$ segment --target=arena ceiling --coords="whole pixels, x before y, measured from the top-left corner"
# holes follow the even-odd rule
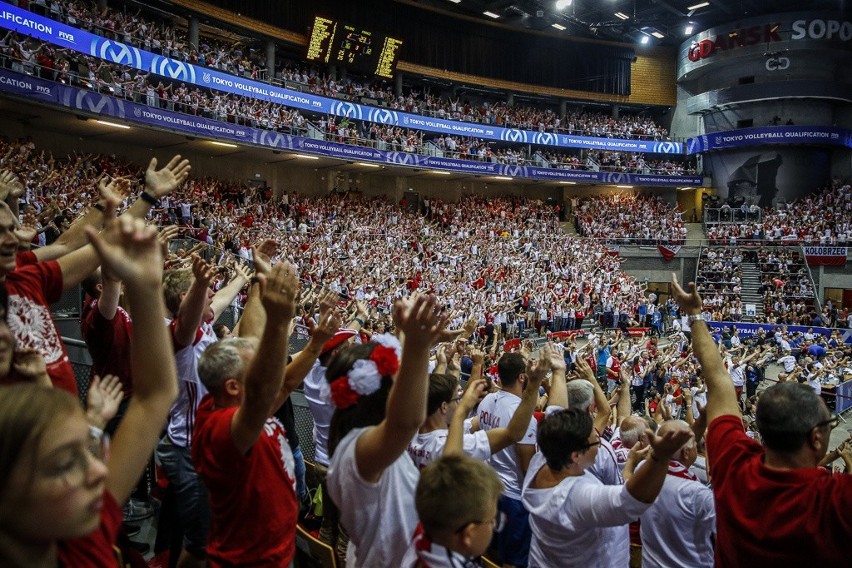
[[[633,43],[639,43],[644,36],[650,45],[679,45],[689,34],[721,24],[764,14],[792,11],[823,12],[827,14],[840,14],[849,17],[852,0],[707,0],[559,0],[400,0],[407,3],[415,3],[516,28],[566,34],[586,38]]]

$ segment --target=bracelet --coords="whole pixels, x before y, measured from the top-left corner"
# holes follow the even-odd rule
[[[258,276],[254,275],[250,278],[250,285],[254,285],[260,282],[260,278]]]
[[[363,327],[365,323],[361,318],[355,317],[353,321],[357,323]]]
[[[160,206],[160,201],[146,191],[144,191],[140,194],[140,198],[147,203],[155,207]]]
[[[102,212],[106,212],[106,208],[103,204],[99,203],[97,203],[93,205],[94,208]]]
[[[707,321],[704,316],[703,314],[691,314],[687,316],[687,320],[690,324],[690,325],[696,322],[700,321],[706,323],[707,323]]]

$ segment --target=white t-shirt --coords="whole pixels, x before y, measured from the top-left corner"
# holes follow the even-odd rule
[[[326,367],[322,366],[316,359],[311,369],[304,380],[303,389],[313,420],[314,457],[316,462],[327,467],[329,463],[328,450],[328,435],[331,419],[334,413],[334,406],[327,401],[329,389],[328,383],[325,377]]]
[[[735,387],[741,387],[744,385],[745,371],[745,365],[740,365],[736,366],[732,366],[729,373]]]
[[[785,372],[789,373],[793,371],[796,365],[796,358],[789,354],[778,359],[777,362],[778,364],[783,365]]]
[[[595,462],[587,471],[596,477],[605,485],[613,486],[623,484],[622,469],[619,465],[615,451],[609,441],[600,438],[600,445],[596,457]]]
[[[201,381],[197,369],[199,359],[207,348],[218,340],[210,323],[202,323],[198,329],[194,343],[182,348],[175,352],[175,358],[179,389],[178,397],[172,405],[169,412],[169,422],[167,428],[167,436],[173,445],[185,448],[190,447],[196,412],[202,398],[208,392]],[[167,325],[172,325],[172,320],[166,320]]]
[[[347,554],[347,567],[358,568],[370,568],[400,565],[418,522],[418,518],[414,503],[414,495],[420,474],[406,451],[384,471],[376,484],[363,479],[358,471],[355,458],[356,439],[369,428],[359,428],[351,431],[340,441],[331,460],[327,478],[327,485],[330,497],[340,506],[341,522],[350,534],[350,549]],[[349,563],[351,557],[355,562]]]
[[[607,568],[629,565],[629,537],[627,525],[645,512],[649,505],[637,500],[629,494],[625,486],[606,486],[587,471],[581,476],[566,478],[555,487],[544,489],[534,489],[529,487],[539,470],[546,465],[544,457],[539,451],[532,459],[523,487],[523,503],[530,514],[529,518],[532,534],[529,558],[529,568],[548,568],[554,565],[554,559],[559,559],[559,568]]]
[[[494,428],[506,427],[521,401],[520,397],[505,391],[501,391],[487,395],[480,404],[478,414],[480,426],[484,432]],[[494,468],[504,486],[504,495],[515,500],[521,500],[521,484],[523,476],[515,447],[512,445],[492,455],[489,461],[490,465]],[[537,423],[533,417],[528,426],[527,430],[519,444],[532,445],[536,444],[536,433]]]
[[[415,465],[421,470],[442,455],[444,449],[447,442],[448,430],[442,429],[424,433],[419,433],[414,437],[407,450]],[[490,444],[486,433],[483,429],[463,436],[463,450],[464,454],[480,461],[487,461],[491,456]]]
[[[641,517],[642,559],[642,568],[651,568],[712,567],[714,563],[714,551],[711,537],[715,531],[715,509],[712,490],[699,481],[686,479],[672,475],[667,475],[660,493],[654,502]]]

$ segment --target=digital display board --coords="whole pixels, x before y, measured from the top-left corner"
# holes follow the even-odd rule
[[[308,44],[307,57],[308,61],[321,61],[331,65],[345,65],[355,70],[392,80],[398,61],[402,40],[359,28],[355,26],[316,15]]]

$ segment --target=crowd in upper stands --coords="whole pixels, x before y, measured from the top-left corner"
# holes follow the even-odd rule
[[[762,220],[753,222],[721,223],[707,226],[707,236],[712,244],[747,244],[753,241],[769,241],[782,245],[786,243],[795,245],[802,242],[813,244],[830,245],[844,245],[852,239],[852,185],[842,180],[834,180],[831,186],[813,195],[763,211]]]
[[[608,196],[596,196],[584,198],[574,206],[574,220],[578,233],[582,236],[609,241],[614,243],[637,244],[655,244],[659,243],[682,244],[685,240],[687,231],[682,218],[682,212],[659,197],[648,194],[620,193]]]
[[[286,61],[276,69],[275,76],[304,86],[311,92],[325,96],[364,97],[378,101],[392,109],[427,114],[445,119],[478,122],[523,129],[603,137],[665,140],[668,132],[649,118],[627,114],[615,118],[602,113],[571,112],[563,116],[551,109],[508,104],[504,101],[486,101],[476,102],[431,94],[425,89],[411,88],[407,95],[395,95],[389,85],[355,79],[336,80],[316,69],[297,62]],[[250,40],[230,43],[220,38],[199,36],[199,46],[190,45],[187,27],[137,11],[108,7],[101,9],[92,4],[63,0],[30,2],[32,10],[83,29],[183,61],[204,65],[244,77],[261,78],[268,73],[265,50],[252,48]]]

